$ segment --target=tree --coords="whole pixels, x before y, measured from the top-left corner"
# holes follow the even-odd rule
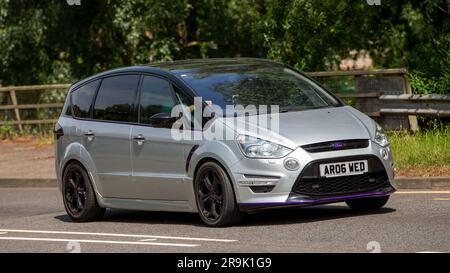
[[[275,59],[307,71],[337,69],[339,62],[353,50],[365,50],[370,53],[376,67],[405,67],[410,69],[413,86],[422,88],[434,88],[433,92],[448,90],[450,86],[450,34],[448,0],[420,0],[382,1],[381,5],[368,5],[366,0],[315,1],[315,0],[176,0],[169,1],[149,0],[99,0],[81,1],[81,5],[69,6],[66,1],[54,0],[45,1],[3,0],[0,4],[0,83],[4,85],[72,81],[114,67],[174,59],[243,56]]]

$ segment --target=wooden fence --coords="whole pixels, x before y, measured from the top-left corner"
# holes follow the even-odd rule
[[[353,99],[355,102],[355,107],[364,112],[375,119],[388,129],[406,129],[417,130],[417,124],[416,115],[423,115],[450,117],[450,94],[440,95],[435,94],[425,95],[415,95],[411,94],[411,88],[407,76],[407,71],[404,69],[384,69],[382,70],[358,71],[338,71],[314,72],[306,73],[310,76],[315,78],[320,81],[326,78],[352,77],[355,83],[353,93],[348,93],[336,92],[337,95],[345,99]],[[55,123],[56,119],[44,119],[24,120],[21,116],[21,110],[28,109],[56,108],[61,109],[63,102],[53,103],[18,104],[17,93],[25,91],[66,90],[69,88],[70,84],[53,84],[49,85],[14,86],[0,87],[0,93],[5,92],[9,93],[11,103],[7,105],[0,105],[0,125],[7,124],[16,124],[21,132],[23,129],[23,125],[34,124],[48,124]],[[5,121],[2,112],[6,110],[14,110],[14,120]]]
[[[38,85],[20,86],[16,86],[0,87],[0,92],[8,92],[10,98],[11,104],[5,105],[0,105],[0,111],[5,110],[14,110],[14,114],[15,120],[4,121],[2,117],[5,115],[0,114],[0,125],[7,124],[13,124],[18,125],[19,130],[23,131],[23,125],[30,124],[49,124],[57,122],[55,119],[28,120],[22,120],[20,110],[29,109],[56,108],[62,109],[63,102],[56,103],[24,104],[19,104],[17,98],[17,92],[32,91],[59,90],[67,90],[71,84],[51,84],[49,85]]]

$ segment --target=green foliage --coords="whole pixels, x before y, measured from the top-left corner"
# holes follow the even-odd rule
[[[24,131],[20,132],[17,126],[11,123],[0,125],[0,140],[11,139],[24,136],[32,136],[37,139],[41,142],[52,142],[53,137],[53,125],[48,124],[38,125],[23,125],[23,130]]]
[[[257,41],[265,46],[267,57],[285,62],[303,70],[321,70],[328,69],[337,63],[340,55],[347,55],[351,39],[356,34],[351,32],[352,13],[366,4],[361,2],[349,1],[337,1],[277,0],[275,1],[265,1],[263,12],[259,13],[253,29]],[[359,48],[359,43],[353,43],[352,47]]]
[[[19,134],[15,125],[11,124],[3,124],[5,125],[0,125],[0,140],[15,137],[19,135]]]
[[[449,85],[444,79],[428,76],[423,72],[411,72],[408,76],[414,93],[424,94],[441,93],[438,91],[443,91],[444,94],[446,90],[450,90]]]
[[[124,1],[102,0],[81,1],[81,6],[68,6],[66,1],[54,0],[42,2],[22,0],[7,1],[0,2],[0,52],[2,52],[0,74],[1,85],[72,81],[114,67],[174,59],[235,56],[241,55],[251,55],[258,46],[253,47],[250,39],[253,16],[252,1],[202,0],[189,1],[185,0],[161,1],[155,0],[128,0]]]
[[[70,82],[114,67],[169,60],[194,58],[249,56],[275,59],[306,71],[336,69],[341,60],[350,56],[350,50],[364,50],[370,53],[376,68],[404,67],[409,69],[412,86],[415,93],[448,93],[450,85],[450,23],[449,8],[446,0],[417,0],[385,1],[379,6],[369,6],[365,0],[316,1],[312,0],[133,0],[81,0],[81,6],[70,6],[64,0],[35,1],[21,0],[2,0],[0,7],[0,85],[13,85],[64,82]]]
[[[399,169],[419,169],[430,170],[433,176],[433,169],[435,173],[438,168],[450,168],[450,127],[445,128],[445,127],[438,130],[429,130],[416,133],[396,132],[390,132],[390,140],[396,165]]]

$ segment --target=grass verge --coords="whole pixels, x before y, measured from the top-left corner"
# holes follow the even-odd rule
[[[413,133],[401,132],[390,132],[389,137],[397,170],[396,175],[401,176],[450,176],[450,128],[445,129]]]

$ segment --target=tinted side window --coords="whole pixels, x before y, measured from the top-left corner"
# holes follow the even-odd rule
[[[185,94],[178,88],[175,86],[173,86],[174,88],[175,95],[177,99],[177,103],[182,104],[189,107],[190,105],[191,107],[194,103],[193,99]]]
[[[99,82],[99,80],[87,84],[71,92],[72,113],[75,117],[82,118],[90,118],[90,111],[93,98],[97,87]]]
[[[194,118],[195,120],[194,111],[195,111],[194,100],[193,98],[187,95],[178,88],[175,86],[173,86],[175,95],[177,102],[177,104],[181,104],[185,106],[186,107],[183,111],[183,113],[184,117],[189,118],[190,122],[190,128],[184,127],[184,129],[194,128]]]
[[[140,122],[147,124],[153,124],[151,118],[157,114],[166,113],[170,114],[172,109],[175,105],[173,99],[170,84],[166,81],[162,79],[155,77],[148,76],[144,76],[142,84],[140,102]]]
[[[139,75],[121,75],[105,78],[103,79],[96,98],[94,109],[94,119],[105,120],[128,122],[137,121],[133,114],[134,104],[139,77]]]
[[[68,103],[67,101],[68,106],[67,106],[65,111],[64,114],[68,116],[71,116],[72,114],[72,108],[70,100],[72,99],[69,99]]]

